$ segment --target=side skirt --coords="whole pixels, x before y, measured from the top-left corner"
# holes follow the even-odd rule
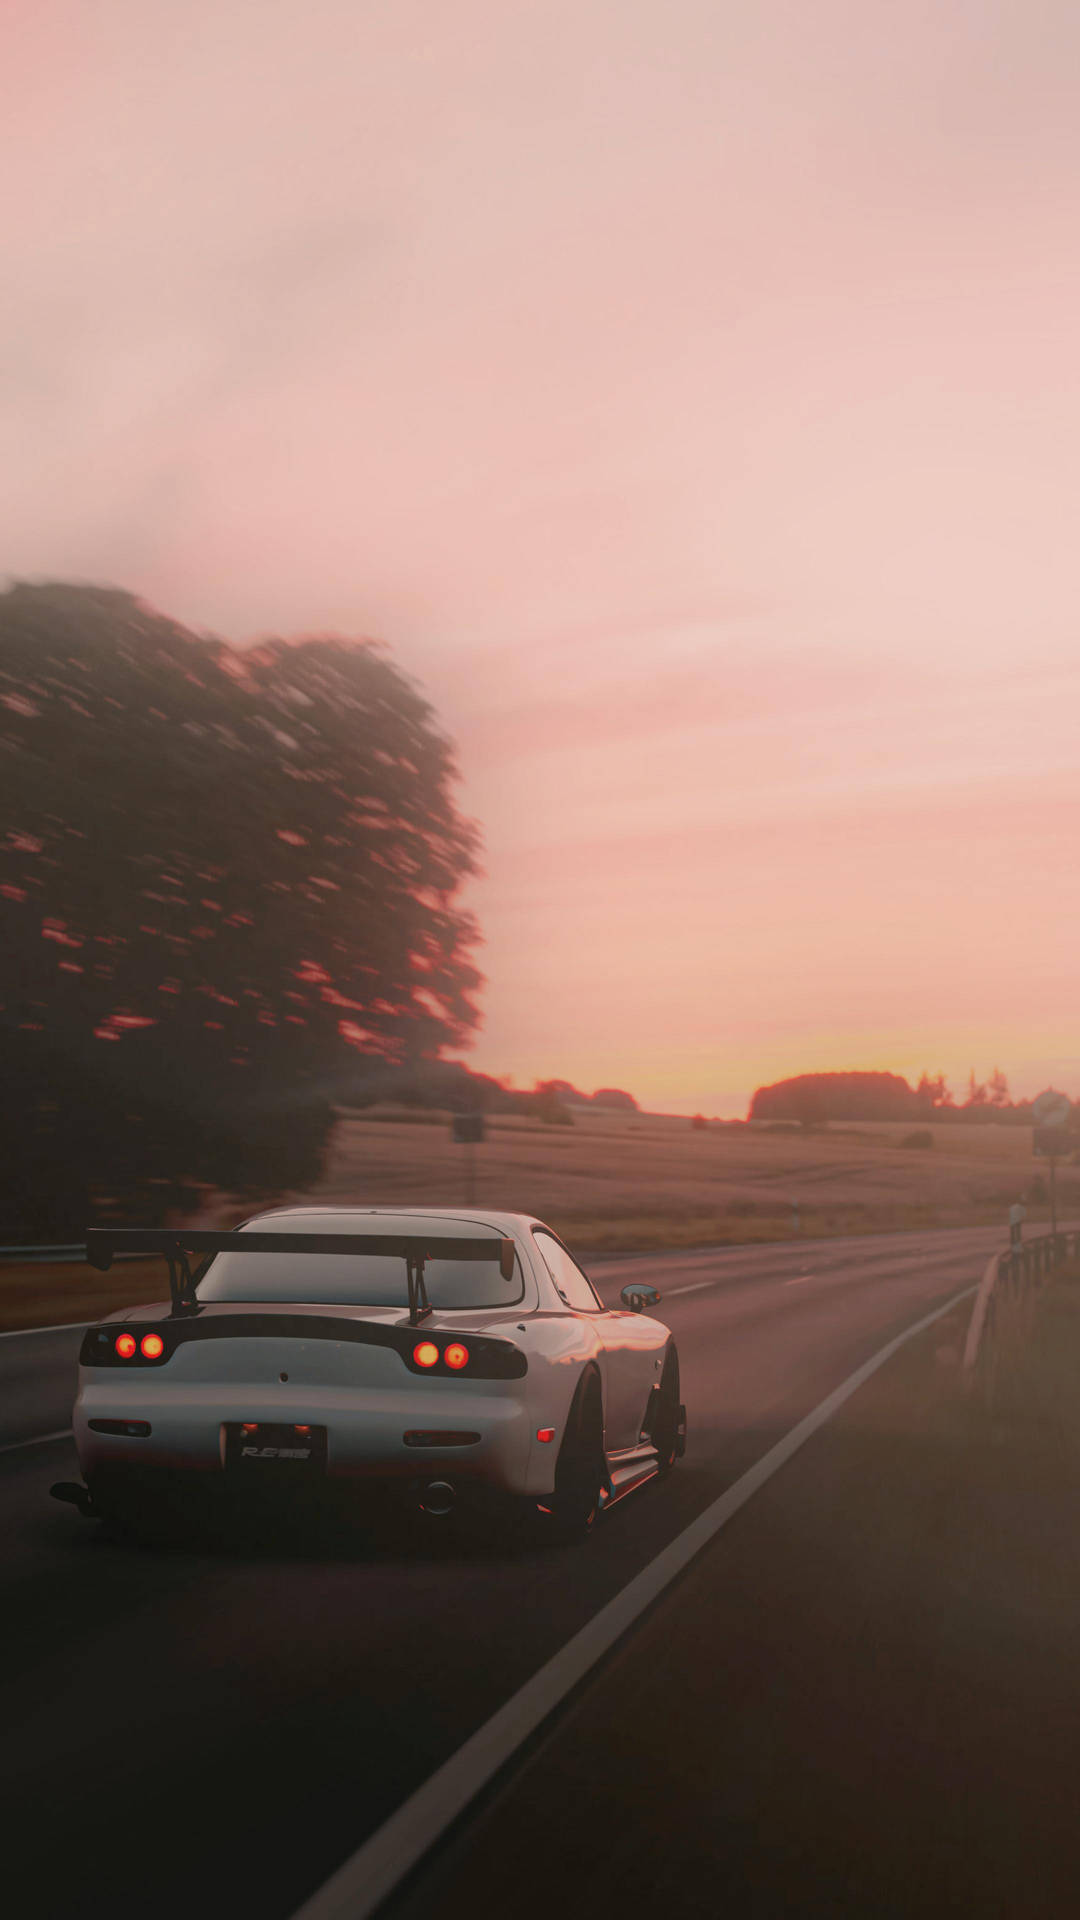
[[[607,1454],[608,1484],[601,1492],[601,1510],[604,1511],[657,1476],[659,1470],[657,1451],[654,1445],[649,1443]]]

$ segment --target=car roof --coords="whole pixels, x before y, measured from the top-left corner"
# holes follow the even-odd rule
[[[308,1227],[316,1231],[323,1222],[346,1221],[360,1231],[362,1222],[377,1220],[381,1229],[391,1233],[408,1233],[416,1220],[439,1222],[449,1236],[466,1237],[479,1226],[509,1236],[527,1234],[532,1227],[542,1225],[532,1216],[498,1210],[439,1207],[366,1207],[347,1205],[289,1206],[252,1216],[241,1225],[269,1230]]]

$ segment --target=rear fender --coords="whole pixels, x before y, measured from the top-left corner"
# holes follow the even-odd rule
[[[602,1379],[602,1348],[594,1326],[583,1317],[554,1315],[530,1323],[528,1393],[531,1441],[525,1492],[540,1495],[553,1493],[555,1468],[576,1391],[585,1371],[592,1368]],[[540,1439],[541,1433],[552,1437]]]

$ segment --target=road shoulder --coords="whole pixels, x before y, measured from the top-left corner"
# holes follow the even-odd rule
[[[1080,1682],[1072,1656],[1080,1610],[1080,1550],[1071,1521],[1080,1487],[1076,1455],[1020,1406],[990,1422],[960,1398],[958,1362],[969,1306],[962,1306],[893,1357],[726,1528],[468,1822],[386,1906],[388,1920],[511,1908],[519,1920],[557,1911],[703,1914],[912,1916],[977,1907],[983,1914],[1049,1916],[1072,1910],[1079,1857],[1073,1788],[1080,1762]]]

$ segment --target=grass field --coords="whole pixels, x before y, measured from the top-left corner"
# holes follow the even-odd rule
[[[805,1237],[977,1224],[1005,1223],[1008,1206],[1046,1167],[1031,1160],[1031,1133],[1023,1128],[943,1126],[934,1128],[932,1149],[906,1149],[898,1145],[911,1127],[864,1124],[805,1134],[737,1127],[695,1131],[684,1117],[582,1109],[571,1127],[548,1126],[520,1116],[502,1116],[489,1122],[488,1139],[475,1150],[475,1204],[538,1214],[583,1253],[779,1240],[794,1237],[793,1199],[799,1202],[799,1234]],[[325,1178],[311,1194],[286,1196],[323,1204],[464,1206],[468,1193],[467,1150],[451,1141],[449,1116],[388,1108],[341,1115]],[[65,1323],[166,1293],[164,1266],[141,1262],[117,1267],[106,1277],[80,1265],[0,1267],[0,1328]],[[1064,1167],[1058,1180],[1062,1213],[1080,1215],[1080,1168]],[[223,1203],[216,1216],[224,1226],[257,1209]],[[1046,1205],[1029,1205],[1031,1225],[1049,1216]]]
[[[488,1140],[475,1150],[476,1204],[537,1213],[584,1252],[783,1239],[794,1234],[793,1201],[799,1202],[799,1232],[806,1237],[933,1226],[1004,1223],[1009,1205],[1046,1167],[1033,1161],[1028,1129],[988,1126],[932,1127],[932,1149],[902,1148],[909,1126],[838,1127],[803,1135],[754,1127],[694,1130],[686,1118],[584,1110],[570,1127],[552,1127],[511,1116],[489,1122]],[[468,1187],[466,1149],[451,1141],[448,1121],[415,1125],[388,1109],[341,1117],[328,1174],[312,1197],[323,1203],[464,1204]],[[1059,1193],[1064,1207],[1080,1204],[1080,1168],[1059,1172]],[[1032,1203],[1033,1223],[1049,1211]]]
[[[1076,1389],[1080,1365],[1080,1261],[1071,1260],[1056,1270],[1031,1299],[1014,1336],[998,1356],[986,1420],[1003,1428],[1019,1429],[1022,1438],[1033,1431],[1043,1443],[1066,1453],[1074,1463],[1080,1461],[1080,1405]]]
[[[121,1307],[168,1298],[168,1278],[165,1263],[155,1260],[123,1262],[106,1276],[77,1260],[56,1264],[4,1262],[0,1267],[0,1331],[81,1323]]]

